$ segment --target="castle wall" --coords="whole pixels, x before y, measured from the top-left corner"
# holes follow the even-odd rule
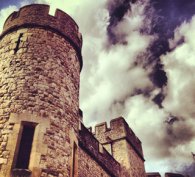
[[[121,172],[120,176],[128,177],[132,176],[132,171],[130,169],[130,159],[128,157],[128,147],[125,139],[123,140],[122,140],[112,143],[112,154],[115,159],[119,162],[120,162],[121,166]]]
[[[37,27],[41,27],[46,29],[55,31],[55,33],[59,33],[69,41],[74,47],[80,51],[80,50],[82,46],[82,37],[78,30],[78,27],[74,20],[67,14],[61,10],[57,9],[54,16],[49,15],[49,7],[48,5],[40,4],[34,4],[32,5],[28,5],[23,7],[17,12],[13,12],[7,19],[4,25],[3,30],[3,35],[7,34],[8,31],[12,31],[16,29],[17,28],[22,28],[31,26],[32,27],[36,26]],[[80,62],[82,63],[81,59]]]
[[[107,152],[94,136],[83,124],[80,124],[79,135],[79,145],[80,149],[79,160],[79,177],[84,177],[85,175],[90,176],[88,177],[95,176],[99,177],[102,174],[104,176],[120,177],[120,164]],[[87,175],[87,170],[89,174]]]
[[[121,176],[130,177],[136,177],[145,176],[144,160],[143,155],[141,142],[136,136],[132,130],[129,127],[125,120],[121,117],[116,119],[111,120],[110,124],[110,128],[107,128],[107,124],[103,123],[96,125],[95,130],[95,136],[104,146],[120,164],[121,166]]]
[[[128,142],[127,146],[129,158],[130,166],[131,176],[134,177],[143,177],[147,176],[145,174],[145,169],[143,161],[138,155],[129,143]]]
[[[83,150],[81,148],[79,151],[79,162],[78,160],[79,166],[79,175],[77,176],[82,177],[110,177],[112,176],[108,174],[90,155]]]
[[[62,35],[51,28],[46,29],[41,26],[36,26],[36,20],[44,19],[44,25],[46,24],[48,15],[42,6],[32,5],[22,9],[17,15],[10,15],[5,26],[4,33],[0,38],[0,128],[0,175],[5,177],[10,176],[10,171],[14,164],[14,154],[16,157],[17,146],[23,121],[28,121],[28,117],[31,123],[36,123],[35,134],[42,135],[39,140],[35,135],[33,143],[34,152],[37,156],[34,166],[30,161],[30,170],[35,173],[34,167],[36,167],[36,176],[65,176],[69,177],[70,171],[69,163],[71,154],[72,147],[70,144],[70,138],[69,134],[72,129],[76,132],[78,131],[79,103],[79,77],[81,65],[78,53],[73,45]],[[23,23],[22,18],[30,19],[32,15],[32,21],[34,20],[35,24],[23,26],[11,26],[17,24],[17,21]],[[39,129],[41,120],[47,120],[47,127]],[[40,147],[42,145],[46,146],[43,153]],[[17,119],[10,119],[13,113]],[[34,14],[28,14],[29,8]],[[11,148],[10,140],[14,140]],[[41,11],[36,11],[38,6]],[[24,113],[31,115],[26,117]],[[41,17],[36,19],[36,15]],[[75,32],[77,27],[74,27]],[[61,12],[61,17],[63,16]]]

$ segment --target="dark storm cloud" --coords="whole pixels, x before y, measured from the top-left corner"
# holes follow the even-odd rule
[[[154,100],[154,104],[155,103],[160,107],[158,108],[163,108],[162,103],[163,99],[164,101],[165,95],[164,96],[163,91],[159,92],[161,93],[156,94],[152,100],[153,102]]]
[[[181,172],[181,173],[186,175],[186,177],[193,177],[195,174],[195,162],[192,163],[192,164],[184,166],[182,171]]]
[[[7,8],[9,6],[15,6],[19,8],[21,6],[20,2],[21,4],[21,2],[25,3],[21,5],[28,4],[34,3],[37,1],[35,0],[30,0],[22,1],[18,0],[20,1],[16,0],[0,0],[0,9]]]
[[[156,40],[152,43],[150,47],[148,48],[149,56],[148,58],[145,58],[144,64],[148,67],[152,67],[150,74],[150,78],[154,84],[156,86],[160,88],[166,86],[168,81],[166,72],[164,71],[164,67],[160,60],[160,56],[167,53],[168,52],[170,52],[169,44],[168,40],[174,36],[174,30],[178,27],[185,21],[189,21],[195,13],[194,8],[195,10],[195,2],[192,0],[150,0],[149,6],[146,9],[146,14],[151,20],[151,28],[149,32],[147,28],[142,30],[149,33],[151,35],[155,35],[157,36]],[[165,96],[162,96],[161,95],[160,99],[154,99],[154,100],[157,104],[161,106]],[[182,40],[178,41],[178,45],[182,44],[185,41],[181,39]],[[163,93],[159,94],[163,95]]]
[[[120,22],[126,13],[129,9],[130,8],[130,4],[131,0],[118,0],[114,1],[112,0],[108,0],[107,4],[107,8],[109,12],[110,18],[109,24],[107,28],[108,35],[108,39],[110,43],[110,44],[123,43],[125,42],[123,37],[119,36],[115,34],[114,30],[118,23],[119,22]]]
[[[170,148],[175,147],[179,144],[184,144],[190,142],[192,140],[193,140],[195,133],[192,127],[189,125],[184,121],[180,120],[177,118],[174,119],[176,120],[169,123],[168,123],[166,131],[167,131],[167,136],[165,136],[164,143],[168,144],[167,145],[166,147]]]
[[[190,20],[192,16],[195,12],[194,13],[195,4],[194,0],[150,0],[152,6],[156,9],[156,14],[160,17],[161,21],[161,26],[160,23],[157,24],[154,32],[159,32],[160,29],[162,31],[160,32],[165,32],[165,34],[172,33],[174,32],[169,27],[174,28],[180,24],[185,20]],[[168,25],[169,29],[165,29]],[[167,21],[164,21],[165,20]],[[159,27],[161,28],[158,28]]]
[[[173,38],[174,32],[175,29],[179,26],[185,21],[189,21],[195,13],[194,8],[195,10],[195,2],[192,0],[150,0],[150,2],[151,8],[155,8],[154,13],[152,19],[152,26],[150,34],[154,35],[158,35],[158,37],[155,42],[151,45],[150,50],[152,54],[150,60],[149,58],[150,63],[151,61],[155,63],[154,66],[154,70],[151,74],[151,78],[155,85],[159,87],[163,87],[167,82],[167,78],[166,74],[163,69],[163,65],[158,63],[160,62],[159,57],[163,54],[170,51],[169,46],[168,39]]]
[[[176,42],[174,46],[170,46],[170,39],[175,38],[175,30],[181,26],[184,21],[189,22],[195,13],[195,2],[187,0],[148,0],[144,13],[146,17],[143,19],[145,25],[138,29],[139,34],[142,35],[154,36],[154,40],[149,45],[146,50],[139,54],[135,62],[136,65],[131,67],[142,67],[147,73],[154,86],[152,90],[149,90],[145,97],[144,90],[135,90],[132,94],[114,101],[111,107],[114,111],[117,107],[119,112],[123,112],[123,108],[129,98],[133,99],[137,95],[141,95],[145,98],[151,98],[154,103],[169,116],[170,113],[164,108],[163,103],[167,96],[168,83],[169,83],[167,71],[160,57],[169,53],[185,42],[185,38],[183,37]],[[192,125],[188,122],[188,117],[181,118],[178,114],[169,118],[168,116],[167,120],[161,120],[163,128],[160,136],[162,137],[160,144],[160,150],[158,152],[159,157],[163,158],[171,156],[174,154],[174,148],[177,152],[177,146],[183,146],[192,141],[195,135],[195,132]],[[107,29],[108,43],[110,47],[115,46],[128,45],[132,45],[132,43],[127,43],[126,36],[130,36],[133,34],[127,34],[121,35],[117,30],[119,24],[125,19],[129,12],[131,12],[133,5],[130,0],[123,0],[113,1],[109,0],[107,7],[109,11],[110,19]],[[152,96],[153,91],[157,89],[160,90]],[[139,2],[147,2],[144,0],[139,0]]]
[[[166,72],[164,70],[163,64],[161,64],[159,57],[163,54],[170,51],[168,40],[173,37],[176,27],[180,26],[182,22],[190,20],[195,13],[194,8],[195,10],[195,2],[192,0],[150,0],[149,6],[147,6],[145,12],[148,17],[151,21],[151,26],[149,31],[147,25],[139,31],[143,33],[145,32],[151,35],[156,35],[158,36],[154,42],[150,46],[148,49],[150,54],[149,57],[145,57],[142,63],[145,67],[149,66],[149,67],[153,66],[149,76],[152,81],[153,81],[154,85],[160,88],[166,86],[167,80]],[[107,7],[109,11],[110,19],[109,24],[107,29],[109,42],[111,45],[115,44],[127,44],[125,40],[125,36],[115,34],[115,29],[118,23],[120,22],[131,7],[130,3],[136,2],[129,0],[116,0],[118,1],[108,0]]]
[[[151,34],[158,34],[159,38],[154,43],[151,49],[155,57],[159,57],[160,55],[164,54],[169,50],[168,43],[168,39],[173,37],[175,28],[179,26],[185,21],[189,21],[195,13],[194,8],[195,10],[195,4],[194,0],[150,0],[151,8],[152,6],[155,10],[154,15],[152,18],[152,25]]]
[[[151,8],[152,6],[155,10],[155,14],[152,19],[152,28],[151,33],[154,34],[159,34],[159,40],[162,41],[162,50],[161,51],[157,51],[153,50],[156,56],[160,55],[168,50],[166,43],[163,44],[168,39],[173,37],[175,28],[179,26],[185,21],[189,21],[195,13],[194,8],[195,10],[195,4],[194,0],[150,0]]]
[[[4,8],[10,5],[15,5],[19,3],[14,0],[0,0],[0,9]]]
[[[153,142],[154,148],[152,154],[153,152],[153,158],[163,159],[167,159],[175,161],[175,163],[179,163],[173,167],[171,164],[169,170],[176,172],[177,171],[184,171],[184,168],[181,168],[181,165],[185,164],[189,164],[188,165],[192,162],[192,157],[190,160],[191,151],[190,153],[189,146],[189,142],[192,142],[194,138],[194,131],[192,127],[186,123],[182,123],[178,121],[177,121],[170,125],[166,125],[166,127],[164,130],[164,134],[161,133],[162,136],[160,141],[156,140],[156,142]],[[186,173],[190,169],[185,168]],[[186,147],[183,149],[182,151],[182,147]],[[155,149],[158,148],[158,150]],[[186,174],[184,173],[183,173],[181,174]],[[183,159],[181,160],[178,159]],[[169,163],[165,164],[166,165]]]

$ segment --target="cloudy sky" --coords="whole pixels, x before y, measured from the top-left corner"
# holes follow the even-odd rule
[[[191,0],[138,0],[134,3],[129,0],[42,0],[0,0],[0,30],[2,30],[4,20],[13,11],[24,5],[34,3],[43,3],[51,5],[50,14],[54,14],[56,8],[60,8],[72,16],[78,24],[84,40],[82,53],[83,53],[84,66],[81,75],[80,102],[80,106],[84,113],[84,121],[87,126],[92,126],[103,121],[109,122],[112,118],[123,116],[137,135],[142,140],[146,163],[146,171],[158,171],[163,174],[166,171],[180,172],[194,176],[195,172],[195,161],[193,160],[191,152],[195,152],[195,39],[195,1]]]

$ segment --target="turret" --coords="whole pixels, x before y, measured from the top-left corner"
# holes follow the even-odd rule
[[[124,118],[120,117],[115,119],[111,120],[110,124],[110,128],[108,128],[106,123],[102,123],[95,126],[95,136],[100,142],[112,155],[120,164],[121,166],[121,176],[128,177],[145,177],[144,159],[141,142],[138,138],[130,128]]]
[[[23,175],[35,177],[42,176],[70,176],[70,170],[71,156],[73,145],[71,135],[77,134],[79,125],[79,89],[80,73],[82,66],[81,48],[82,44],[82,37],[78,30],[78,26],[70,16],[60,10],[56,10],[55,16],[49,15],[49,6],[34,4],[23,7],[17,12],[12,13],[5,22],[3,32],[0,37],[0,135],[1,146],[0,155],[0,176],[5,177]]]

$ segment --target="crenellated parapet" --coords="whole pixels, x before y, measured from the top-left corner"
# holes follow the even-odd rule
[[[184,175],[176,173],[165,173],[165,177],[184,177]]]
[[[161,177],[160,173],[158,172],[153,172],[149,173],[146,173],[146,177]]]
[[[81,56],[82,38],[82,37],[79,31],[78,25],[76,23],[69,15],[62,11],[58,9],[56,11],[54,16],[49,15],[49,7],[48,5],[38,4],[31,4],[33,5],[29,5],[22,7],[19,11],[11,13],[10,15],[7,19],[4,25],[3,30],[1,37],[8,33],[20,28],[38,27],[55,32],[59,34],[68,40]],[[82,59],[80,55],[79,60],[80,58],[81,68],[82,66]]]
[[[94,136],[90,130],[91,129],[87,129],[82,123],[80,123],[79,134],[79,146],[93,158],[110,176],[115,177],[119,176],[120,170],[120,165],[104,148]]]
[[[110,128],[108,128],[106,121],[95,126],[95,137],[103,144],[111,143],[118,140],[122,139],[126,139],[140,157],[144,160],[142,148],[142,143],[129,126],[123,117],[119,117],[110,121]]]

